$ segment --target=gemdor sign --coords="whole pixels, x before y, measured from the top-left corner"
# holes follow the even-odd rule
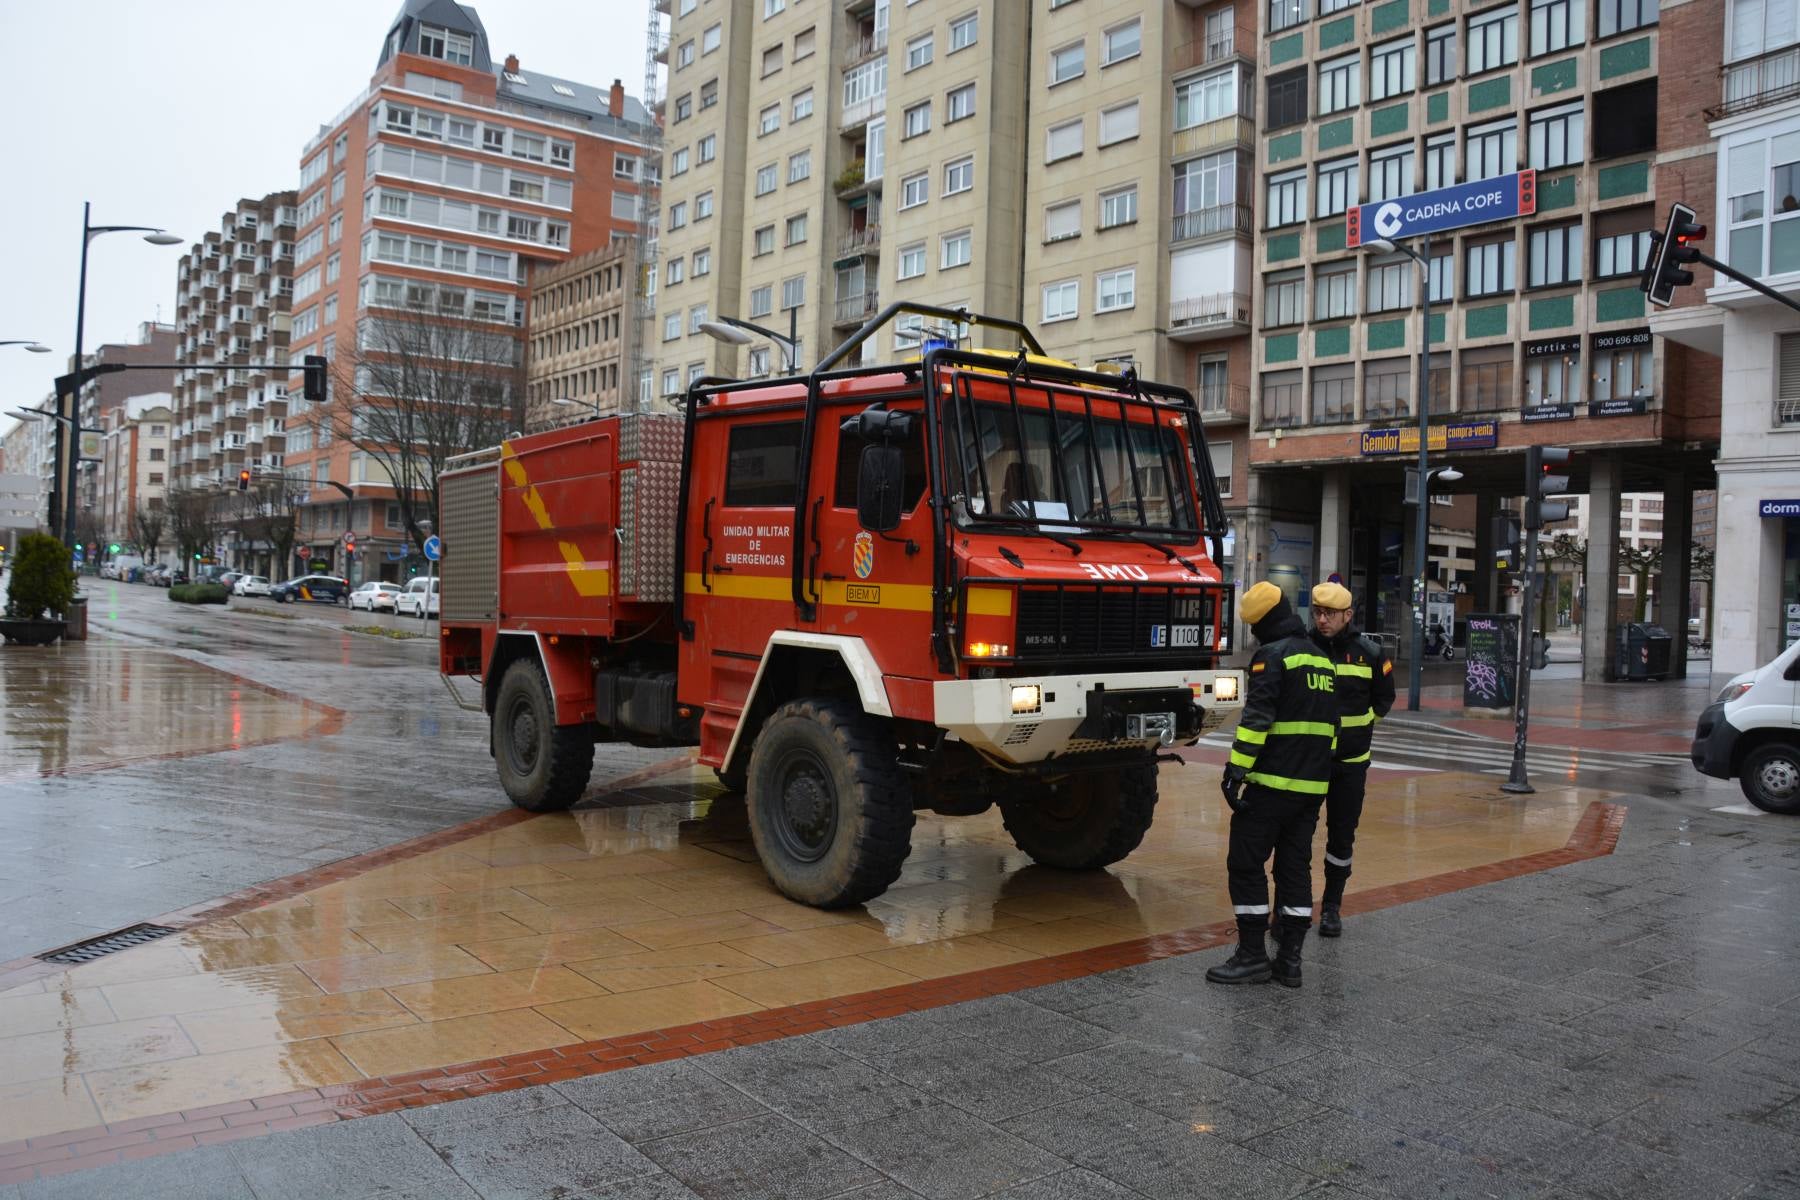
[[[1353,248],[1377,239],[1396,240],[1535,213],[1535,170],[1528,170],[1350,208],[1347,213],[1347,245]]]
[[[1428,448],[1432,451],[1491,448],[1497,444],[1497,421],[1487,420],[1453,422],[1430,426]],[[1362,431],[1360,438],[1360,453],[1365,456],[1396,454],[1417,454],[1419,439],[1417,426],[1396,427]]]

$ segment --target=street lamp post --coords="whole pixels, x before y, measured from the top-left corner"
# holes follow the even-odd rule
[[[592,419],[598,419],[601,415],[601,410],[598,401],[579,400],[563,397],[550,399],[552,405],[560,407],[586,407],[592,409]]]
[[[97,236],[115,232],[143,232],[145,242],[160,246],[177,245],[183,240],[160,227],[119,225],[93,226],[91,222],[91,202],[83,202],[83,235],[78,282],[77,320],[73,353],[74,383],[69,392],[69,428],[67,453],[58,450],[58,466],[65,482],[62,510],[63,538],[65,544],[73,543],[76,468],[79,455],[79,398],[84,382],[83,344],[85,319],[85,293],[89,246]],[[63,406],[59,395],[58,408]]]
[[[737,318],[723,315],[699,324],[700,331],[720,342],[733,345],[747,345],[753,340],[749,335],[756,334],[780,345],[784,352],[785,369],[791,374],[796,370],[799,342],[797,334],[798,308],[790,308],[790,332],[785,335]]]
[[[1428,243],[1426,255],[1387,239],[1377,239],[1364,243],[1365,249],[1384,254],[1400,251],[1419,265],[1422,320],[1416,405],[1418,434],[1417,470],[1420,483],[1417,499],[1416,538],[1413,608],[1413,650],[1410,657],[1408,699],[1408,711],[1420,710],[1425,628],[1425,606],[1428,560],[1428,518],[1426,496],[1430,475],[1428,445],[1430,402],[1429,388],[1430,320],[1430,267]]]

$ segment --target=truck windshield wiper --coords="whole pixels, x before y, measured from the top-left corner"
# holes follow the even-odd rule
[[[1023,532],[1036,533],[1070,549],[1076,557],[1082,555],[1083,547],[1075,539],[1048,529],[1040,525],[1028,525],[1025,519],[1013,518],[1014,522],[1024,527]]]
[[[1157,541],[1143,538],[1133,538],[1144,544],[1165,554],[1171,562],[1177,563],[1196,576],[1201,574],[1195,564],[1172,548]]]

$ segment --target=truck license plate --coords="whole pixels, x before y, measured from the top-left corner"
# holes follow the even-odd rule
[[[1175,647],[1197,647],[1201,645],[1201,628],[1197,625],[1168,625],[1154,624],[1150,627],[1152,648]]]

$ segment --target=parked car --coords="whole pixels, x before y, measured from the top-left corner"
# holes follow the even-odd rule
[[[218,573],[205,581],[221,584],[229,588],[235,588],[237,581],[246,577],[249,573],[233,570]]]
[[[164,587],[170,586],[171,569],[166,564],[155,564],[147,569],[144,579],[145,582],[153,586]]]
[[[1737,778],[1745,797],[1758,808],[1772,813],[1800,815],[1800,718],[1796,718],[1796,705],[1800,700],[1800,645],[1799,641],[1763,667],[1733,678],[1699,717],[1689,757],[1699,772],[1718,778]]]
[[[366,609],[371,612],[382,610],[392,612],[396,611],[396,597],[402,590],[398,584],[382,581],[371,581],[365,583],[349,594],[348,607],[353,610]]]
[[[435,577],[429,578],[417,577],[408,581],[406,587],[395,596],[395,612],[399,615],[422,616],[435,616],[439,614],[439,580]]]
[[[241,596],[269,596],[271,592],[271,584],[267,578],[259,575],[244,574],[239,576],[232,585],[234,594]]]
[[[334,604],[343,602],[350,590],[348,582],[342,578],[325,575],[310,574],[285,581],[272,586],[270,594],[277,602],[310,601],[325,602]]]

